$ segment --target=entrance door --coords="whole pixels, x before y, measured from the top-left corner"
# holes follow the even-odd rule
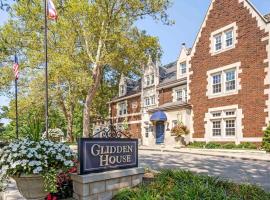
[[[156,144],[160,144],[164,143],[164,135],[165,127],[164,122],[157,122],[156,127]]]

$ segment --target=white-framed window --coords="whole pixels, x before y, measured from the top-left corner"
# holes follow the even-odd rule
[[[221,136],[221,122],[223,121],[219,120],[213,120],[212,123],[212,134],[214,137],[219,136]]]
[[[174,90],[174,101],[187,102],[187,87],[180,87],[175,89]]]
[[[125,85],[120,85],[120,92],[119,90],[120,96],[121,96],[125,95],[126,91],[126,89]]]
[[[214,36],[215,40],[215,51],[218,51],[222,49],[222,34],[219,34]]]
[[[151,75],[146,75],[145,79],[145,83],[147,87],[148,86],[154,85],[154,81],[155,79],[154,74],[149,74]]]
[[[144,100],[144,105],[147,106],[155,105],[155,95],[152,96],[148,97],[145,97]]]
[[[187,67],[186,62],[182,62],[181,64],[180,62],[180,71],[181,75],[182,75],[186,74],[187,70]]]
[[[211,112],[211,117],[212,131],[211,136],[214,137],[225,137],[223,138],[230,137],[235,137],[236,133],[236,110],[223,110],[219,111]]]
[[[226,71],[225,72],[226,79],[225,86],[226,84],[226,89],[224,90],[229,91],[234,91],[236,88],[236,70],[234,69]]]
[[[225,43],[226,47],[229,47],[233,45],[233,30],[231,29],[225,32],[225,37],[226,41],[225,39],[226,45]]]
[[[127,111],[127,102],[120,102],[118,105],[118,115],[121,116],[128,114]]]
[[[229,65],[217,68],[207,71],[207,83],[208,81],[207,87],[207,91],[206,95],[210,98],[215,98],[232,95],[238,94],[239,90],[241,90],[242,86],[241,85],[241,79],[240,74],[242,73],[242,69],[240,68],[241,64],[241,62],[237,62]]]
[[[154,74],[152,74],[151,77],[151,85],[155,84],[154,83]]]
[[[212,85],[212,90],[213,94],[215,94],[220,93],[222,88],[221,77],[222,74],[220,73],[216,74],[213,74],[212,77],[213,82]]]
[[[234,68],[227,70],[216,73],[211,75],[212,79],[212,94],[215,95],[215,94],[228,93],[232,92],[236,90],[236,69]]]
[[[210,39],[211,41],[211,47],[210,51],[211,55],[214,55],[231,49],[234,48],[237,42],[237,32],[238,26],[237,28],[236,22],[233,23],[228,25],[211,33]]]

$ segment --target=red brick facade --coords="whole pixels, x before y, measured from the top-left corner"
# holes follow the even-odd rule
[[[243,133],[244,137],[262,137],[262,130],[266,125],[265,120],[269,113],[265,112],[266,106],[266,101],[268,97],[264,94],[264,90],[270,87],[263,84],[266,75],[265,68],[269,65],[263,61],[267,59],[266,45],[269,43],[261,40],[269,35],[259,27],[256,18],[251,15],[249,10],[245,8],[243,2],[239,4],[239,0],[216,0],[213,4],[213,8],[211,9],[207,19],[205,27],[202,29],[200,37],[197,44],[195,53],[190,62],[192,75],[190,77],[191,82],[190,87],[190,101],[194,113],[193,122],[194,133],[193,138],[204,138],[205,131],[204,127],[205,123],[204,119],[209,107],[211,108],[238,104],[243,111],[244,118],[242,119]],[[216,68],[228,65],[237,62],[241,62],[242,73],[238,75],[241,80],[241,88],[238,94],[229,96],[210,99],[206,96],[207,88],[207,71]],[[238,42],[235,48],[213,56],[210,53],[210,39],[211,33],[236,21],[237,28],[237,38]]]
[[[173,94],[172,88],[168,88],[164,89],[161,89],[159,92],[159,106],[163,105],[164,104],[169,103],[173,101],[173,99],[172,92]]]
[[[136,138],[140,138],[141,130],[141,123],[139,122],[141,119],[141,113],[140,115],[141,109],[141,97],[139,94],[139,96],[128,98],[121,101],[118,101],[111,103],[111,113],[113,118],[113,122],[116,123],[122,123],[126,120],[129,124],[128,125],[128,132],[132,133],[131,137]],[[118,116],[117,109],[117,104],[125,101],[127,102],[127,113],[129,114],[122,116]]]

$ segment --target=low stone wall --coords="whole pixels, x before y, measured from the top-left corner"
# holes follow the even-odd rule
[[[73,197],[77,200],[111,200],[114,195],[121,189],[126,188],[130,188],[142,183],[142,179],[144,174],[144,168],[133,168],[131,169],[127,169],[111,171],[106,172],[83,175],[72,174],[71,177],[73,181],[74,196]]]

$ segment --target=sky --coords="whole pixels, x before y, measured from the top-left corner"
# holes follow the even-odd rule
[[[182,43],[186,43],[186,47],[192,47],[194,41],[206,13],[211,0],[174,0],[172,7],[168,11],[170,18],[175,21],[175,25],[169,26],[164,25],[160,22],[156,22],[149,18],[144,19],[138,22],[137,25],[140,29],[146,30],[148,34],[158,37],[163,51],[162,64],[166,64],[172,62],[176,60],[179,54]],[[251,1],[259,11],[263,14],[270,13],[270,0],[251,0]],[[0,10],[0,26],[7,20],[7,15]],[[0,96],[0,105],[8,105],[8,98]]]

